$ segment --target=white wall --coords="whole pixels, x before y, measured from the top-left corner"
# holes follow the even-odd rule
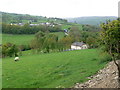
[[[71,49],[79,50],[83,49],[87,49],[88,48],[87,45],[83,45],[82,47],[78,46],[71,45]]]
[[[87,45],[83,45],[82,48],[83,49],[87,49],[89,47]]]
[[[79,50],[83,48],[80,47],[78,46],[71,45],[71,49]]]

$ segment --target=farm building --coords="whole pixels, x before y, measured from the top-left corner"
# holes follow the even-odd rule
[[[73,50],[77,50],[84,49],[88,49],[88,45],[82,42],[74,42],[73,44],[72,42],[71,49]]]

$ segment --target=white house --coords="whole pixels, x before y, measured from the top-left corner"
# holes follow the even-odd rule
[[[72,42],[71,49],[73,50],[77,50],[84,49],[88,49],[88,45],[82,42],[74,42],[73,44]]]

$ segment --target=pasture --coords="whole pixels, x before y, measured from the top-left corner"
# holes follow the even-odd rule
[[[18,35],[6,34],[2,34],[2,43],[4,44],[8,42],[13,43],[17,45],[26,45],[30,44],[31,40],[34,38],[34,34],[32,35]],[[59,39],[63,37],[64,37],[65,33],[64,35],[64,32],[55,32],[52,34],[54,34],[58,35]],[[1,34],[0,33],[0,35],[1,35]]]
[[[64,88],[69,88],[75,85],[75,83],[81,83],[89,79],[86,78],[94,74],[100,69],[104,67],[105,63],[99,63],[99,50],[95,49],[85,49],[87,50],[83,50],[69,51],[56,53],[44,54],[38,54],[23,56],[20,57],[20,61],[15,62],[14,59],[14,57],[8,58],[10,57],[4,58],[3,57],[2,64],[3,71],[2,76],[3,76],[2,80],[3,88],[55,88],[60,87]]]
[[[2,42],[3,44],[8,42],[13,43],[17,45],[26,45],[30,44],[31,41],[34,37],[34,35],[18,35],[6,34],[2,34]]]

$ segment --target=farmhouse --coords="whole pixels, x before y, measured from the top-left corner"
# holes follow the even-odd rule
[[[73,44],[72,42],[71,49],[74,50],[87,49],[88,47],[88,45],[82,42],[74,42]]]

